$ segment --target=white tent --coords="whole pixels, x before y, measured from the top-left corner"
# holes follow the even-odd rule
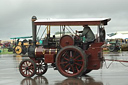
[[[119,33],[120,34],[117,34],[111,37],[111,39],[123,39],[124,37],[124,35]]]
[[[106,34],[106,39],[111,39],[111,37],[107,35]]]
[[[124,34],[123,37],[123,39],[128,39],[128,34]]]

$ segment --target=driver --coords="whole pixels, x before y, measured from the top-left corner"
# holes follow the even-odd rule
[[[82,33],[81,37],[85,37],[85,40],[83,44],[83,49],[86,50],[88,49],[90,44],[93,42],[94,42],[95,38],[95,35],[94,34],[88,25],[83,25],[84,28],[83,31],[77,31],[78,33]]]

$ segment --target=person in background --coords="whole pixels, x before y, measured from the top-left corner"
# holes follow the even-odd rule
[[[125,44],[127,44],[127,40],[125,38]]]

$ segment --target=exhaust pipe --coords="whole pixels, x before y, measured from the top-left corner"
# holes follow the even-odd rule
[[[32,31],[33,41],[33,45],[36,46],[36,24],[35,26],[34,21],[35,21],[37,20],[36,16],[33,16],[32,19]]]

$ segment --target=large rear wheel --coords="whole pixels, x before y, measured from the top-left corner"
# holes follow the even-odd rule
[[[77,77],[82,75],[82,74],[86,69],[86,65],[87,61],[85,52],[80,48],[75,46],[67,46],[63,48],[62,48],[57,55],[56,60],[56,65],[58,69],[61,74],[67,77]]]

